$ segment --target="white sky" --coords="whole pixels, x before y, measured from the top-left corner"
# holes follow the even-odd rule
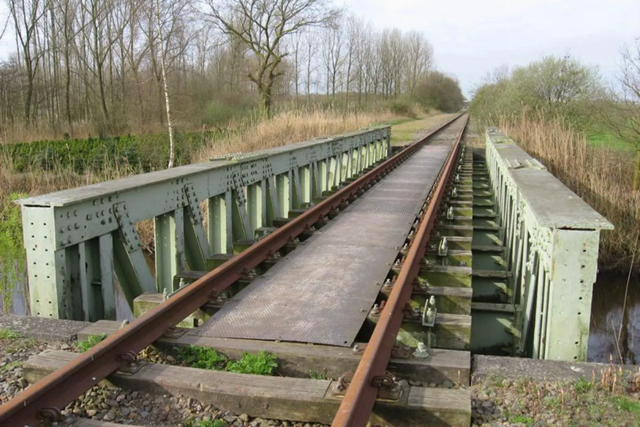
[[[487,72],[503,64],[513,67],[526,64],[549,54],[559,55],[570,54],[586,64],[598,66],[604,79],[613,80],[617,72],[621,50],[625,44],[631,44],[635,37],[640,37],[640,0],[342,0],[354,13],[371,21],[377,28],[392,27],[423,32],[433,44],[438,69],[458,77],[466,95],[478,83]]]
[[[478,83],[487,72],[503,64],[511,66],[523,65],[549,54],[562,55],[568,53],[587,64],[598,66],[604,79],[613,80],[617,71],[621,50],[625,44],[631,44],[635,37],[640,37],[640,0],[380,0],[336,0],[336,4],[343,1],[350,10],[370,21],[378,28],[395,27],[405,30],[415,30],[423,32],[433,44],[438,68],[458,78],[466,95]],[[16,47],[10,29],[0,41],[0,58],[5,59]],[[4,24],[7,17],[6,2],[0,1],[0,25]]]

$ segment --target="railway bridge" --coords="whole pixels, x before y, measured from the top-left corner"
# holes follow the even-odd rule
[[[484,150],[465,145],[468,116],[462,113],[407,147],[390,147],[390,127],[378,127],[257,152],[232,154],[206,162],[21,200],[29,276],[31,312],[35,316],[96,322],[80,335],[108,334],[108,338],[80,357],[68,353],[39,355],[25,369],[49,375],[0,409],[0,425],[35,425],[40,419],[61,420],[68,403],[107,376],[113,383],[173,390],[254,416],[346,426],[383,425],[470,425],[470,406],[468,389],[471,352],[547,359],[586,360],[592,289],[595,280],[600,231],[613,226],[496,128],[488,128]],[[137,360],[136,354],[150,344],[162,347],[193,345],[212,347],[229,357],[264,350],[278,357],[280,377],[260,378],[176,367],[163,368]],[[143,250],[138,227],[142,221],[154,221],[155,252],[151,258]],[[322,373],[322,380],[308,378],[310,371]]]

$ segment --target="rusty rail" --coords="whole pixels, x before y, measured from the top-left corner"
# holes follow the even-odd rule
[[[403,319],[402,309],[409,300],[413,287],[413,282],[419,272],[421,261],[426,251],[426,246],[429,240],[437,215],[437,211],[445,193],[458,153],[461,139],[468,120],[467,115],[463,128],[460,133],[439,176],[435,190],[433,193],[397,279],[381,313],[380,318],[368,343],[331,426],[334,427],[363,427],[367,425],[379,390],[373,383],[375,378],[380,378],[385,374],[391,355],[392,350]]]
[[[137,353],[161,337],[169,328],[178,323],[204,304],[213,296],[225,290],[253,268],[271,257],[276,252],[362,191],[367,189],[382,177],[414,153],[434,134],[443,129],[461,116],[458,115],[424,137],[422,141],[408,147],[385,161],[326,199],[320,202],[238,255],[179,292],[171,298],[149,311],[74,360],[30,387],[0,407],[0,426],[22,426],[37,425],[42,419],[55,421],[61,418],[61,409],[103,379],[137,357]]]

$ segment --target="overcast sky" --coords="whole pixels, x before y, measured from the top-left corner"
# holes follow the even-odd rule
[[[466,96],[487,72],[503,64],[511,67],[526,64],[548,54],[561,55],[568,53],[588,64],[598,66],[605,79],[613,79],[617,71],[621,49],[640,35],[640,0],[336,0],[343,1],[350,10],[370,21],[378,28],[393,27],[424,32],[433,45],[438,69],[458,77]],[[8,31],[0,42],[0,58],[4,60],[15,47],[12,32]],[[0,15],[3,25],[7,15],[5,1],[0,3]]]
[[[355,13],[368,19],[378,28],[395,27],[406,30],[417,30],[423,32],[433,44],[438,68],[457,77],[466,95],[478,83],[487,72],[503,64],[514,66],[523,65],[549,54],[560,55],[568,53],[587,64],[599,66],[602,76],[609,79],[614,78],[619,64],[620,52],[624,45],[632,43],[635,37],[640,37],[640,0],[385,0],[344,0],[346,5]]]

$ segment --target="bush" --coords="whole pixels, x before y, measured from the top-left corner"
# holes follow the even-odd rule
[[[69,169],[81,174],[90,171],[101,171],[106,168],[123,167],[131,167],[142,172],[146,172],[166,168],[169,158],[169,143],[167,134],[129,136],[115,137],[59,140],[51,141],[38,141],[26,143],[0,145],[0,155],[4,154],[10,157],[17,172],[25,172],[30,169],[47,170],[52,170],[56,168]],[[180,165],[189,163],[193,154],[202,147],[207,139],[216,137],[219,132],[211,131],[196,133],[185,133],[176,129],[175,133],[176,155],[176,164]]]
[[[464,103],[464,98],[461,89],[457,80],[440,72],[434,71],[425,76],[416,89],[416,99],[427,109],[435,109],[444,112],[455,112],[461,109]]]
[[[216,101],[212,101],[207,105],[202,114],[202,122],[207,125],[211,126],[224,127],[233,119],[239,118],[247,114],[248,109],[241,105],[235,105]]]
[[[416,119],[417,115],[414,106],[410,101],[406,99],[399,98],[394,100],[389,103],[389,109],[396,115]]]
[[[586,130],[593,126],[597,111],[601,108],[604,96],[604,91],[597,70],[584,65],[568,56],[560,58],[551,56],[522,67],[516,68],[511,74],[491,83],[487,83],[476,90],[470,106],[470,113],[483,124],[495,124],[498,117],[517,118],[523,111],[532,112],[547,119],[560,119],[576,129]]]

